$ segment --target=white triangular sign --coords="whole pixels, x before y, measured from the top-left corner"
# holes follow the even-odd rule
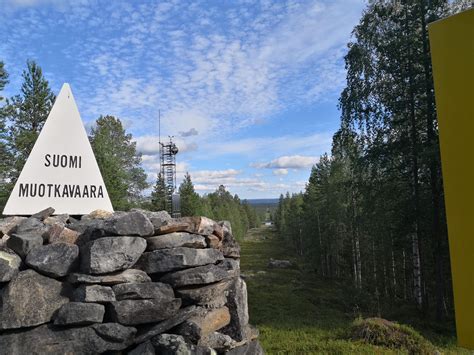
[[[52,206],[57,214],[66,213],[74,215],[87,214],[94,210],[100,209],[108,211],[114,211],[108,194],[69,85],[65,83],[62,87],[60,92],[19,177],[3,211],[3,215],[30,215]]]

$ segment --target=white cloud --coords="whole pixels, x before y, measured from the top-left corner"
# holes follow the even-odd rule
[[[69,66],[78,76],[69,79],[78,95],[88,105],[83,105],[85,112],[93,117],[103,112],[121,116],[134,116],[134,131],[142,134],[155,128],[159,108],[163,114],[163,134],[176,135],[194,128],[200,133],[229,134],[241,128],[255,123],[290,106],[316,102],[337,94],[344,79],[342,60],[343,52],[353,26],[360,14],[361,1],[311,1],[299,4],[278,2],[268,4],[249,3],[212,9],[197,3],[192,6],[178,2],[143,3],[113,2],[97,9],[93,4],[83,1],[66,2],[68,10],[45,19],[38,6],[58,0],[10,0],[10,4],[39,5],[28,15],[8,22],[10,28],[21,28],[35,36],[11,36],[2,53],[10,63],[24,63],[24,53],[19,53],[16,47],[31,48],[31,41],[44,41],[51,32],[69,34],[73,31],[80,31],[82,41],[72,41],[60,50],[58,60]],[[58,82],[65,78],[58,74]]]
[[[224,185],[232,194],[238,191],[245,191],[253,193],[264,193],[270,196],[276,196],[285,191],[298,192],[304,188],[305,184],[299,181],[291,183],[279,182],[273,182],[265,181],[263,177],[249,177],[244,175],[242,171],[231,169],[226,170],[217,170],[213,171],[209,170],[191,171],[190,174],[196,191],[203,193],[207,193],[215,191],[220,185]]]
[[[280,169],[282,168],[273,170],[273,174],[276,175],[287,175],[288,173],[288,169]]]
[[[145,136],[141,136],[135,139],[137,146],[138,151],[145,155],[159,155],[159,136],[146,135]],[[173,141],[177,146],[179,150],[179,153],[182,153],[194,151],[198,148],[196,143],[187,141],[178,137],[179,138],[173,138]],[[168,138],[166,137],[162,137],[162,143],[168,143]]]
[[[241,174],[241,171],[233,169],[229,169],[225,170],[202,170],[194,171],[190,172],[191,177],[194,182],[199,183],[217,183],[222,184],[227,183],[231,181],[235,181],[237,175]]]
[[[7,0],[5,1],[6,5],[21,7],[27,7],[38,6],[48,4],[58,4],[62,1],[60,0]]]
[[[312,0],[301,2],[232,2],[224,6],[195,2],[191,4],[177,1],[92,2],[85,0],[5,0],[12,10],[0,20],[0,31],[9,40],[0,42],[0,52],[10,74],[11,81],[3,95],[8,97],[18,92],[26,58],[37,58],[44,69],[53,88],[58,89],[64,81],[70,81],[83,118],[90,122],[101,114],[110,114],[119,117],[136,139],[138,150],[143,153],[143,165],[152,180],[158,169],[158,109],[162,114],[162,137],[173,135],[179,148],[179,177],[187,170],[199,180],[196,185],[214,190],[220,182],[236,188],[274,192],[280,189],[295,189],[291,183],[285,186],[269,182],[271,174],[249,177],[245,170],[198,170],[200,162],[214,160],[222,164],[221,156],[249,156],[261,165],[272,166],[272,173],[282,177],[288,174],[288,169],[310,168],[317,156],[330,148],[332,132],[318,134],[274,136],[270,120],[295,107],[306,108],[335,97],[343,86],[345,73],[342,60],[351,31],[359,18],[363,2],[356,0]],[[243,138],[244,129],[265,122],[270,128],[265,138]],[[293,162],[283,162],[282,157],[303,157]],[[45,49],[37,43],[49,43]]]
[[[234,154],[241,155],[257,155],[261,156],[270,155],[285,154],[304,151],[314,154],[322,154],[330,149],[333,134],[329,133],[318,133],[306,136],[290,135],[270,137],[248,138],[234,140],[230,139],[219,142],[219,149],[213,149],[215,142],[211,144],[202,143],[202,147],[206,150],[206,157],[214,157]]]
[[[252,166],[256,168],[278,169],[277,171],[281,170],[292,169],[306,169],[311,167],[318,162],[319,158],[318,157],[310,156],[292,155],[294,156],[282,156],[269,162],[265,163],[253,163]]]

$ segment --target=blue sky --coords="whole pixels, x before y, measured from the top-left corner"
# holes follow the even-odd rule
[[[64,82],[70,83],[86,127],[90,127],[98,116],[108,114],[119,117],[136,140],[138,149],[143,153],[143,165],[152,183],[158,169],[158,109],[162,117],[162,136],[173,135],[180,149],[178,156],[178,181],[188,170],[199,193],[214,191],[220,183],[243,198],[271,198],[287,191],[296,192],[304,189],[311,167],[322,153],[330,150],[331,138],[339,123],[337,101],[345,79],[343,58],[347,43],[365,5],[362,0],[302,1],[178,1],[0,0],[2,12],[0,23],[0,57],[11,77],[3,96],[18,94],[27,58],[36,60],[56,94]]]

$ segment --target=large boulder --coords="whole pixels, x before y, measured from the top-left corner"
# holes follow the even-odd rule
[[[199,313],[200,309],[195,306],[190,306],[179,309],[176,314],[169,318],[157,324],[150,325],[142,327],[136,337],[135,342],[140,343],[144,342],[159,334],[163,333],[172,328],[182,323],[189,318]]]
[[[207,247],[216,249],[221,250],[222,250],[222,240],[221,240],[217,237],[214,235],[207,235],[205,236]]]
[[[121,237],[104,237],[88,243],[85,247],[81,248],[81,267],[84,272],[95,274],[102,274],[127,269],[134,265],[146,248],[146,243],[145,239],[138,237],[123,236]]]
[[[132,325],[150,323],[162,321],[175,315],[181,305],[181,300],[174,298],[166,298],[160,298],[141,300],[126,300],[111,302],[108,306],[108,313],[113,321],[126,325]]]
[[[21,257],[25,258],[30,251],[35,248],[43,245],[43,239],[40,233],[32,232],[21,234],[12,234],[6,243],[7,247],[11,249]]]
[[[249,321],[246,283],[240,278],[236,278],[230,287],[227,299],[227,306],[231,315],[231,323],[220,332],[228,335],[238,341],[248,340],[249,334],[249,328],[248,323]]]
[[[51,225],[58,224],[64,226],[69,222],[69,218],[70,218],[68,214],[60,214],[62,215],[51,216],[44,219],[43,223],[47,225]]]
[[[126,270],[105,275],[91,275],[76,273],[70,274],[68,277],[68,282],[75,284],[91,284],[114,285],[124,283],[130,283],[151,282],[151,279],[144,271],[135,269],[128,269]]]
[[[189,318],[175,329],[176,333],[183,336],[187,341],[197,345],[200,340],[207,337],[212,333],[226,326],[230,321],[231,316],[227,307],[223,307],[218,309],[208,310],[202,308],[200,313]]]
[[[110,341],[117,343],[122,343],[126,342],[129,346],[133,341],[134,336],[136,333],[136,328],[132,327],[126,327],[120,324],[111,322],[113,323],[110,323],[95,324],[91,326],[99,336]],[[113,350],[119,350],[118,348]]]
[[[41,220],[32,216],[28,218],[23,220],[19,223],[10,231],[9,235],[15,234],[20,235],[34,234],[40,236],[46,240],[47,238],[47,233],[50,227],[46,225]]]
[[[116,300],[115,295],[111,287],[107,286],[97,285],[81,285],[75,289],[72,297],[73,301],[77,302],[81,302],[102,303],[111,302]]]
[[[58,329],[50,325],[44,325],[31,329],[20,332],[14,332],[7,334],[0,335],[0,355],[19,355],[30,354],[34,355],[45,354],[66,354],[71,355],[94,354],[103,353],[107,351],[117,351],[125,349],[133,343],[133,337],[136,332],[135,328],[112,323],[105,323],[103,324],[96,324],[86,327],[79,327]]]
[[[162,249],[144,253],[140,258],[137,264],[138,268],[142,269],[149,274],[158,273],[162,273],[177,270],[209,264],[213,264],[220,260],[225,259],[220,251],[213,249],[198,249],[179,247],[180,248],[166,249]]]
[[[186,247],[199,249],[202,248],[206,248],[206,241],[204,237],[200,235],[183,232],[173,232],[175,233],[166,234],[153,237],[147,238],[147,250],[151,251],[159,249],[166,249],[180,247]]]
[[[107,236],[107,233],[105,229],[105,220],[101,219],[86,219],[84,220],[76,221],[68,225],[68,228],[76,232],[77,234],[77,240],[74,242],[81,247],[85,245],[89,242],[103,237]]]
[[[58,281],[39,274],[33,270],[27,270],[19,273],[17,277],[10,281],[2,293],[1,298],[0,329],[9,329],[39,325],[50,321],[55,311],[69,301],[67,294],[67,289],[62,283]]]
[[[198,345],[205,346],[214,349],[220,353],[223,353],[237,346],[238,342],[237,342],[229,336],[218,332],[213,332],[202,338],[198,341]]]
[[[8,217],[4,219],[0,219],[0,238],[4,236],[5,235],[10,235],[12,231],[16,228],[16,226],[24,220],[26,219],[26,217],[12,216],[13,217]]]
[[[158,282],[151,282],[147,283],[128,283],[120,284],[113,286],[113,291],[117,300],[136,299],[150,299],[161,298],[159,299],[168,298],[174,298],[174,292],[171,286],[167,284]]]
[[[240,258],[240,247],[233,235],[231,227],[230,222],[226,221],[222,221],[218,224],[222,226],[223,230],[224,237],[223,237],[221,249],[224,255],[225,256],[231,258]]]
[[[79,237],[79,232],[73,230],[66,227],[60,223],[54,223],[50,228],[48,232],[49,240],[49,244],[59,243],[63,243],[76,244]]]
[[[232,231],[231,222],[226,220],[221,221],[217,222],[223,229],[224,236],[227,233],[232,235]]]
[[[33,218],[43,221],[47,218],[51,216],[55,211],[55,209],[51,207],[49,207],[36,213],[31,216],[31,218]]]
[[[294,264],[289,260],[278,260],[271,258],[270,259],[268,263],[268,268],[278,268],[283,269],[290,268],[294,267]]]
[[[226,257],[222,263],[223,266],[231,277],[235,277],[240,276],[240,259],[228,258]]]
[[[264,355],[264,352],[258,340],[253,340],[248,343],[246,343],[235,348],[230,350],[231,351],[226,352],[226,355]]]
[[[133,349],[129,352],[128,351],[127,355],[154,355],[156,354],[155,349],[151,341],[147,341],[145,342],[140,344]]]
[[[65,304],[58,310],[54,320],[54,325],[85,325],[97,323],[102,323],[105,312],[105,308],[103,305],[92,303],[70,302]]]
[[[145,214],[141,212],[137,211],[133,211],[125,213],[116,213],[112,216],[105,220],[104,228],[108,234],[112,235],[133,236],[152,236],[154,233],[154,226]]]
[[[26,264],[32,268],[42,273],[52,277],[61,277],[66,275],[78,266],[79,250],[77,245],[66,243],[56,243],[54,244],[42,245],[31,250],[26,258]]]
[[[161,334],[151,339],[151,342],[154,347],[157,354],[164,355],[209,355],[213,352],[208,352],[203,349],[198,349],[195,345],[186,343],[185,339],[181,336],[173,334]]]
[[[227,296],[228,290],[230,286],[233,282],[232,280],[222,280],[222,281],[208,285],[200,286],[193,286],[176,289],[177,296],[183,299],[183,302],[190,304],[194,304],[206,307],[207,308],[219,308],[225,305],[227,301]]]
[[[235,264],[229,263],[225,260],[224,262],[216,265],[212,264],[178,271],[166,274],[159,280],[162,282],[168,283],[175,287],[180,287],[194,285],[201,285],[214,283],[229,278],[234,277],[238,272]]]
[[[0,249],[0,282],[6,282],[12,279],[18,274],[20,266],[22,261],[20,257],[10,249],[5,247]]]
[[[113,212],[108,211],[100,209],[98,209],[91,212],[87,215],[83,215],[81,219],[82,220],[100,219],[104,219],[109,218],[113,216]]]
[[[223,238],[223,230],[221,226],[214,221],[208,218],[204,217],[184,217],[168,220],[157,232],[157,234],[166,234],[174,232],[185,232],[198,234],[205,235],[216,235],[221,241]]]
[[[171,220],[172,218],[167,211],[150,211],[139,209],[132,209],[132,211],[137,211],[142,213],[145,214],[153,225],[155,234],[159,231],[159,228],[163,226],[167,222]]]

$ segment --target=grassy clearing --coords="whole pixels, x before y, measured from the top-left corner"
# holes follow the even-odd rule
[[[250,231],[241,245],[242,249],[241,267],[248,286],[250,322],[259,328],[262,346],[268,354],[408,354],[408,350],[392,349],[381,346],[371,345],[364,342],[351,340],[349,334],[356,317],[352,310],[351,296],[346,285],[317,278],[314,274],[296,267],[292,269],[270,269],[266,267],[270,258],[291,260],[301,266],[300,261],[286,244],[277,238],[270,228],[258,228]],[[455,340],[451,337],[429,338],[442,354],[469,354],[471,353],[455,346]]]

